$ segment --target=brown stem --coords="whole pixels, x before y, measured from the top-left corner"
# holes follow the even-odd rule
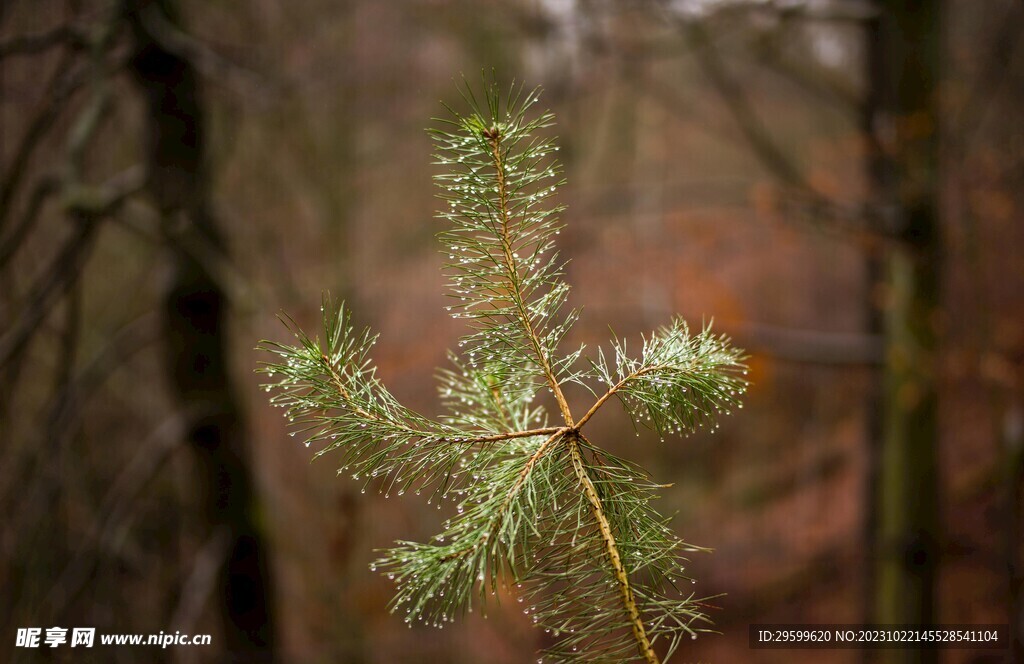
[[[612,387],[594,403],[590,410],[581,417],[580,420],[573,425],[574,429],[579,430],[601,408],[605,402],[615,394],[628,382],[637,378],[642,375],[665,368],[659,365],[644,368],[636,371],[625,377]]]
[[[597,523],[620,590],[623,605],[630,620],[633,636],[637,643],[638,653],[650,664],[658,664],[659,660],[649,640],[632,590],[630,586],[627,573],[623,565],[610,524],[606,516],[595,486],[584,468],[578,437],[573,434],[568,440],[573,466],[585,494],[591,505],[593,515]]]
[[[567,402],[533,325],[532,319],[525,305],[519,283],[519,276],[512,253],[509,229],[508,194],[500,148],[501,144],[501,131],[494,128],[485,133],[491,146],[493,160],[497,178],[501,221],[501,232],[500,236],[506,269],[507,269],[512,287],[511,297],[517,309],[521,321],[561,412],[566,425],[572,427],[574,421]]]
[[[506,496],[493,521],[491,531],[482,537],[486,538],[493,537],[493,533],[499,528],[500,524],[512,501],[522,487],[532,469],[536,464],[550,449],[554,444],[562,439],[564,434],[570,431],[567,427],[557,429],[534,453],[524,466],[516,482]],[[476,543],[443,557],[443,561],[462,557],[474,550]]]
[[[475,444],[501,441],[535,436],[556,434],[565,431],[565,427],[545,427],[536,429],[506,432],[469,438],[460,438],[460,442]],[[360,416],[372,420],[380,421],[384,419],[352,403],[350,393],[344,384],[337,370],[325,355],[321,353],[321,360],[328,369],[333,383],[341,395],[348,403],[348,407]],[[389,423],[417,436],[425,437],[430,436],[429,432],[423,431],[389,421]]]
[[[612,387],[594,403],[590,410],[585,413],[575,425],[576,430],[580,428],[600,409],[600,407],[610,398],[629,380],[635,377],[635,375],[630,375],[620,381]]]

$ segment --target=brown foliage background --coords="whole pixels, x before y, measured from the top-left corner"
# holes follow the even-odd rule
[[[413,497],[387,499],[336,473],[329,457],[312,464],[259,390],[254,345],[259,338],[286,339],[274,315],[285,310],[308,329],[315,325],[324,288],[349,301],[357,321],[382,333],[376,356],[384,382],[412,409],[434,413],[433,373],[461,331],[444,313],[427,123],[456,97],[455,82],[485,69],[545,89],[541,102],[555,111],[566,176],[563,242],[574,304],[585,308],[571,341],[600,345],[610,325],[619,336],[635,337],[681,312],[693,325],[710,319],[750,352],[753,386],[745,407],[714,432],[661,443],[646,433],[637,438],[621,414],[601,413],[601,441],[671,484],[658,506],[685,539],[716,550],[692,559],[699,588],[716,599],[718,634],[689,643],[680,661],[757,662],[861,662],[857,651],[750,651],[746,626],[766,622],[861,622],[867,609],[867,396],[886,358],[865,325],[868,302],[886,303],[887,292],[865,292],[865,260],[886,249],[857,216],[868,191],[864,163],[873,147],[861,130],[858,102],[865,96],[864,41],[858,17],[823,16],[858,3],[808,3],[806,11],[726,2],[699,16],[766,134],[831,209],[808,206],[773,166],[758,158],[683,31],[646,3],[425,1],[183,2],[179,3],[205,95],[209,191],[230,254],[204,258],[231,302],[228,356],[249,419],[250,448],[276,590],[279,658],[291,662],[524,662],[544,641],[512,602],[443,630],[409,628],[386,612],[390,582],[367,569],[374,552],[397,538],[423,540],[435,532],[443,514]],[[0,651],[11,652],[15,627],[96,625],[101,632],[157,632],[181,623],[215,635],[213,648],[174,648],[154,656],[176,661],[217,661],[220,626],[203,565],[216,565],[219,548],[202,514],[197,462],[183,443],[179,409],[168,389],[156,319],[169,276],[168,249],[152,206],[131,197],[101,226],[76,286],[51,305],[0,390],[0,497],[4,512],[0,557],[0,590],[4,627]],[[1022,591],[1007,576],[1021,498],[1007,441],[1021,445],[1024,342],[1024,176],[1022,4],[1008,0],[948,2],[941,124],[943,296],[938,308],[942,525],[938,615],[944,623],[1013,622]],[[53,95],[44,82],[67,64],[55,50],[0,60],[0,151],[7,183],[18,168],[28,184],[62,170],[68,134],[86,101],[73,96],[25,165],[14,163],[18,142]],[[32,287],[74,229],[57,200],[47,199],[29,234],[0,272],[0,331],[9,332],[32,307]],[[111,102],[83,159],[82,179],[97,183],[141,161],[143,105],[128,76],[114,75]],[[21,2],[0,12],[0,41],[94,20],[102,3]],[[82,556],[91,561],[75,597],[61,597]],[[151,651],[108,648],[110,661],[140,661]],[[969,651],[949,651],[943,662],[996,662]],[[15,217],[31,203],[27,183],[12,198]]]

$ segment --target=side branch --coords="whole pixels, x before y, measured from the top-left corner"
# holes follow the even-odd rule
[[[562,435],[568,432],[569,428],[557,428],[555,433],[548,438],[536,451],[530,458],[524,466],[516,482],[513,486],[506,498],[499,513],[499,521],[507,510],[512,501],[518,493],[535,465],[549,450],[555,443],[562,439]]]
[[[583,415],[572,427],[577,430],[581,429],[584,425],[604,404],[609,399],[619,391],[626,383],[639,377],[644,374],[661,369],[660,365],[653,367],[649,367],[638,370],[625,377],[612,387],[595,402],[588,412]]]
[[[555,428],[551,436],[533,453],[524,466],[515,483],[509,491],[493,520],[491,528],[489,533],[485,533],[483,537],[491,540],[495,539],[494,534],[500,527],[506,513],[528,477],[534,466],[550,451],[551,447],[563,439],[563,435],[571,430],[567,427]],[[460,558],[475,550],[476,544],[447,555],[442,559],[447,560]]]
[[[546,427],[536,429],[515,431],[472,437],[459,437],[458,443],[477,444],[537,436],[558,434],[565,431],[565,427]],[[321,354],[321,360],[328,369],[333,383],[336,388],[353,412],[364,418],[379,421],[385,421],[385,418],[365,410],[352,402],[350,394],[337,370],[326,355]],[[424,438],[432,437],[432,433],[411,427],[400,425],[407,432]],[[400,426],[395,422],[387,419],[387,423],[393,426]]]
[[[509,432],[477,437],[459,439],[464,442],[473,443],[480,443],[495,442],[513,439],[545,435],[551,436],[563,433],[568,430],[567,427],[547,427],[535,429]]]
[[[648,664],[659,664],[659,660],[648,638],[632,589],[629,584],[628,575],[623,565],[610,524],[606,516],[595,486],[584,468],[578,437],[574,435],[569,437],[568,443],[574,470],[586,496],[591,505],[593,515],[598,524],[608,557],[613,569],[619,587],[623,605],[628,616],[639,653]]]

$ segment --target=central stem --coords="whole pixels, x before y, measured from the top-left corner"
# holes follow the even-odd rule
[[[659,660],[649,640],[612,531],[596,488],[586,471],[579,447],[579,429],[621,384],[616,386],[576,424],[525,303],[520,288],[520,277],[513,252],[509,229],[508,195],[501,149],[501,130],[494,127],[483,132],[490,146],[492,159],[496,172],[500,217],[500,239],[505,267],[510,281],[510,295],[521,323],[567,426],[563,432],[552,436],[538,449],[525,466],[502,511],[517,492],[534,465],[555,443],[563,439],[568,445],[574,470],[586,496],[599,529],[605,549],[621,594],[622,603],[627,614],[639,653],[648,664],[659,664]]]
[[[572,428],[574,420],[558,381],[551,368],[549,360],[534,326],[520,290],[519,275],[511,245],[509,228],[508,194],[504,171],[504,165],[501,153],[501,132],[496,127],[484,133],[491,147],[491,152],[496,174],[499,198],[500,222],[500,238],[505,266],[510,280],[510,294],[522,324],[550,388],[555,397],[566,425]]]
[[[566,436],[574,470],[581,484],[599,528],[606,552],[611,563],[625,609],[629,618],[633,634],[639,652],[648,664],[659,664],[659,660],[649,640],[624,566],[611,528],[598,493],[583,464],[583,459],[579,447],[579,439],[577,434],[571,433]]]

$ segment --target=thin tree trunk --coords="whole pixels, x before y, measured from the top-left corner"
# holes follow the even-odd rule
[[[882,168],[884,199],[891,214],[889,230],[897,241],[884,260],[885,307],[883,324],[886,352],[883,386],[882,440],[879,454],[875,622],[899,624],[926,624],[935,622],[937,614],[935,595],[940,537],[936,359],[940,305],[940,239],[938,209],[938,83],[942,0],[882,0],[877,47],[881,65],[876,70],[880,107],[876,129],[889,164]],[[936,650],[885,650],[880,659],[886,662],[937,662]]]
[[[221,256],[227,251],[212,214],[204,158],[205,122],[201,92],[193,64],[165,46],[164,31],[177,23],[172,0],[129,0],[125,9],[134,37],[133,71],[148,103],[148,193],[161,212],[169,242],[176,272],[164,302],[167,365],[171,386],[186,412],[198,412],[186,429],[203,475],[206,517],[212,530],[225,526],[231,538],[220,572],[218,585],[219,609],[223,618],[228,662],[274,661],[273,599],[265,537],[257,519],[257,501],[244,418],[227,363],[227,297],[207,266],[188,249],[197,246],[209,248],[201,254]]]
[[[884,234],[885,226],[882,214],[892,176],[889,160],[878,145],[876,133],[885,94],[883,87],[885,63],[880,42],[882,34],[878,17],[871,17],[865,23],[865,79],[868,83],[862,109],[862,132],[868,145],[865,163],[868,192],[866,198],[866,220],[872,233]],[[872,371],[868,383],[864,418],[866,463],[864,486],[863,546],[865,553],[862,605],[862,617],[866,624],[874,619],[877,571],[879,516],[879,480],[883,430],[883,371]],[[869,250],[864,261],[865,319],[865,334],[883,339],[884,331],[883,307],[879,296],[884,290],[884,261],[878,251]],[[862,661],[870,661],[874,654],[869,650],[863,650]]]
[[[1010,631],[1010,662],[1024,663],[1024,565],[1021,542],[1024,537],[1024,433],[1021,428],[1024,411],[1018,402],[1004,403],[1000,409],[1002,416],[998,423],[1000,448],[1005,460],[1004,496],[1006,521],[1007,525],[1004,537],[1004,548],[1009,585]]]

